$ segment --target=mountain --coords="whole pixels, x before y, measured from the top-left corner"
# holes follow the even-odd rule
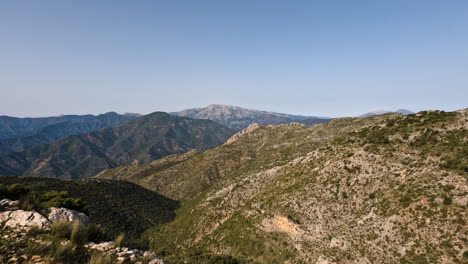
[[[10,152],[20,152],[38,145],[49,143],[65,136],[82,134],[101,129],[101,128],[114,126],[138,117],[134,114],[127,114],[121,115],[114,112],[107,113],[96,116],[89,115],[85,116],[65,116],[61,119],[56,119],[55,117],[43,118],[39,118],[45,123],[48,119],[52,124],[42,126],[32,118],[25,118],[35,125],[26,126],[27,122],[22,118],[13,119],[9,118],[10,122],[7,127],[4,122],[4,127],[0,129],[7,130],[7,128],[16,127],[17,134],[21,134],[7,138],[0,138],[0,154],[4,154]],[[24,126],[12,126],[13,120],[18,124],[24,124]],[[6,117],[0,117],[0,123],[2,119]],[[30,132],[23,132],[27,130]]]
[[[295,122],[301,122],[305,120],[310,120],[307,122],[315,124],[327,122],[331,120],[330,118],[316,117],[301,116],[255,110],[247,109],[236,106],[213,104],[203,108],[196,108],[183,110],[179,112],[170,113],[178,116],[189,117],[199,119],[205,119],[212,120],[238,131],[239,131],[247,127],[251,124],[256,123],[263,125],[268,125],[285,124]]]
[[[357,117],[367,117],[375,115],[379,115],[393,112],[396,113],[400,113],[404,115],[414,114],[414,112],[410,110],[404,109],[399,109],[395,111],[379,110],[372,111],[359,116]]]
[[[108,170],[100,174],[97,178],[126,180],[136,183],[182,203],[173,221],[145,232],[152,240],[151,247],[166,259],[175,263],[192,263],[201,254],[225,254],[254,263],[466,263],[466,237],[468,213],[467,207],[468,147],[468,108],[455,112],[427,111],[409,115],[393,113],[362,118],[343,118],[310,127],[296,123],[273,126],[252,125],[230,138],[225,144],[202,153],[194,152],[168,156],[147,164],[134,164]]]
[[[138,116],[138,114],[128,114],[120,115],[114,112],[110,112],[105,114],[96,116],[92,115],[67,115],[52,117],[28,118],[20,118],[8,116],[0,116],[0,139],[13,138],[17,137],[30,136],[37,131],[46,127],[46,126],[53,125],[60,123],[68,122],[72,123],[89,122],[89,121],[94,122],[99,121],[111,125],[118,124],[120,120],[126,121]]]
[[[0,175],[17,175],[41,177],[67,178],[82,178],[92,176],[106,169],[135,162],[148,162],[175,153],[182,153],[192,149],[203,151],[222,144],[234,133],[232,130],[210,120],[199,120],[175,116],[160,112],[156,112],[129,121],[123,124],[113,127],[105,128],[98,131],[80,135],[67,136],[51,143],[35,147],[22,152],[6,154],[0,157]]]

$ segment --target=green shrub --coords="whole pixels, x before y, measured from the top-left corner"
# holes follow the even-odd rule
[[[402,206],[404,207],[408,207],[412,202],[412,201],[411,197],[410,197],[406,195],[404,196],[402,196],[399,200]]]
[[[452,204],[452,198],[451,198],[447,196],[445,198],[444,196],[443,203],[444,205],[448,205]]]
[[[109,237],[102,227],[93,223],[91,223],[86,227],[87,229],[88,237],[88,241],[98,243],[100,242],[109,240]]]
[[[9,185],[0,184],[0,199],[5,199],[17,200],[21,198],[23,196],[29,193],[30,191],[29,189],[19,184],[15,184]]]
[[[68,197],[68,192],[66,191],[50,191],[41,195],[40,199],[42,203],[43,206],[48,207],[62,207],[78,211],[87,213],[85,208],[86,204],[85,202],[80,199],[82,198],[72,198]]]

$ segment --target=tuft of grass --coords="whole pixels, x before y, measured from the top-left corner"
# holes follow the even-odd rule
[[[41,209],[40,201],[37,193],[31,192],[21,197],[19,201],[19,208],[26,211],[37,210]]]
[[[26,235],[30,237],[34,237],[38,235],[46,233],[46,231],[36,226],[32,226],[27,232]]]
[[[59,221],[51,224],[51,235],[57,238],[69,238],[71,234],[72,230],[70,223],[69,223],[65,221]]]
[[[30,257],[34,255],[38,255],[42,256],[48,254],[51,250],[51,245],[38,243],[33,242],[29,242],[31,243],[28,243],[28,246],[26,250],[26,255]]]
[[[118,235],[115,240],[116,247],[121,247],[122,244],[125,238],[125,234],[122,233]]]
[[[100,253],[93,253],[90,258],[87,264],[111,264],[113,263],[111,258]]]
[[[78,222],[74,222],[73,225],[70,237],[70,241],[75,245],[83,245],[87,240],[88,234],[88,230],[85,226]]]
[[[87,226],[88,237],[88,241],[98,243],[100,242],[109,240],[108,234],[105,231],[100,225],[97,225],[93,223],[92,223]]]
[[[71,243],[67,243],[65,244],[59,244],[50,254],[52,258],[56,261],[66,260],[73,252],[73,246]]]

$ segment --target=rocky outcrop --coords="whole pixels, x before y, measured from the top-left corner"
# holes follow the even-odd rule
[[[4,227],[19,229],[28,229],[34,226],[46,230],[50,228],[50,222],[47,218],[40,214],[34,211],[14,210],[16,211],[6,211],[0,213],[0,222],[4,223]]]
[[[48,218],[52,223],[60,221],[73,222],[78,222],[81,224],[85,225],[89,224],[89,220],[90,221],[88,216],[82,213],[72,210],[65,208],[61,208],[51,207],[50,210],[50,214],[49,212]]]
[[[131,249],[124,247],[117,247],[114,241],[104,242],[96,244],[92,242],[86,243],[84,247],[102,252],[106,255],[112,256],[113,255],[117,255],[117,260],[119,263],[131,261],[133,262],[138,259],[144,258],[149,261],[148,264],[164,264],[164,261],[158,257],[151,251],[144,251],[136,249]]]
[[[261,126],[257,123],[253,123],[246,128],[239,132],[235,134],[230,138],[227,140],[225,144],[230,144],[236,141],[241,137],[246,134],[248,134],[260,127]]]
[[[6,209],[17,209],[19,202],[20,201],[14,201],[7,199],[4,199],[0,200],[0,207],[2,207]]]

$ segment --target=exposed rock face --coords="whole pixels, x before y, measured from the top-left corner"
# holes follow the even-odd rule
[[[109,242],[103,242],[98,244],[91,242],[85,244],[85,247],[99,251],[103,252],[106,255],[118,255],[117,260],[119,263],[129,261],[133,261],[138,258],[144,257],[150,260],[149,264],[164,264],[164,261],[156,256],[157,255],[150,251],[143,251],[136,249],[131,249],[123,247],[116,247],[114,240]]]
[[[48,216],[49,219],[52,223],[60,221],[74,222],[78,222],[84,225],[90,224],[89,223],[89,217],[86,215],[70,209],[62,208],[50,207],[50,212]]]
[[[15,208],[18,206],[19,202],[20,201],[14,201],[7,199],[3,199],[1,200],[0,201],[0,206],[6,208],[6,209]]]
[[[225,144],[230,144],[234,142],[240,138],[242,136],[246,134],[250,133],[256,129],[260,127],[261,126],[257,123],[253,123],[246,128],[239,132],[235,134],[230,138],[229,138]]]
[[[28,229],[34,226],[36,226],[42,229],[48,230],[50,227],[50,221],[45,217],[38,213],[33,211],[16,210],[14,211],[6,211],[0,213],[0,222],[4,222],[4,227],[23,229]]]

